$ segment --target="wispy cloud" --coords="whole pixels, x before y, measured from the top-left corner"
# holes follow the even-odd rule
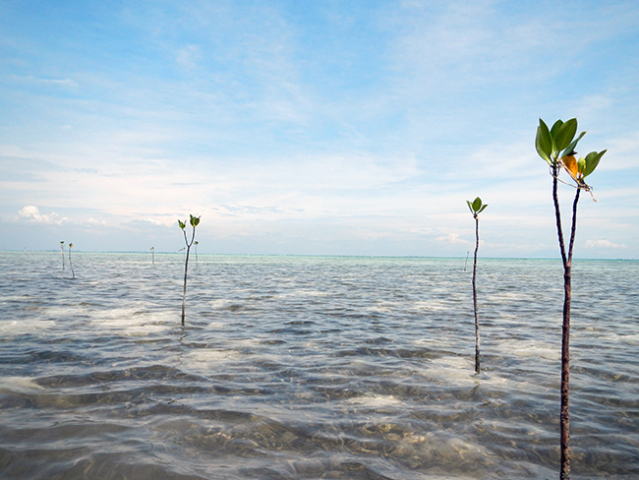
[[[608,240],[601,239],[597,240],[589,240],[585,242],[585,248],[591,249],[595,248],[612,249],[625,249],[628,247],[623,244],[616,244]]]
[[[37,85],[47,85],[63,87],[74,88],[79,87],[79,83],[73,79],[67,78],[60,79],[52,78],[39,78],[32,76],[24,76],[10,75],[9,78],[14,81],[19,83]]]
[[[19,219],[38,224],[43,224],[52,225],[50,224],[61,225],[69,220],[65,217],[60,217],[57,213],[53,212],[46,214],[41,214],[37,206],[30,205],[22,208],[18,213]]]
[[[103,220],[96,219],[92,217],[90,217],[86,219],[86,223],[93,226],[106,226],[107,224],[107,222]]]
[[[472,245],[473,242],[460,238],[460,235],[455,233],[449,233],[448,235],[437,237],[436,240],[440,242],[448,243],[453,244],[468,245]]]

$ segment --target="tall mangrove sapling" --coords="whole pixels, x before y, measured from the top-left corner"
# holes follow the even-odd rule
[[[470,210],[475,220],[476,244],[474,254],[473,279],[472,280],[473,293],[474,315],[476,339],[475,364],[475,371],[478,375],[480,372],[480,338],[478,316],[476,282],[477,258],[479,243],[479,219],[478,215],[486,209],[488,205],[482,203],[481,199],[478,196],[473,202],[467,201]]]
[[[553,181],[552,194],[554,205],[558,238],[564,273],[564,290],[561,369],[560,449],[561,455],[560,480],[570,479],[570,467],[571,453],[569,443],[569,380],[570,374],[569,365],[570,355],[569,351],[571,292],[571,268],[576,226],[577,206],[581,190],[592,193],[592,188],[585,183],[585,178],[595,170],[606,150],[590,153],[584,158],[575,159],[575,146],[587,132],[583,132],[575,139],[578,121],[574,118],[564,122],[558,119],[550,130],[540,118],[536,136],[536,148],[539,155],[548,163]],[[570,185],[576,188],[576,192],[572,207],[572,214],[570,235],[567,252],[565,246],[558,195],[558,182],[567,183],[558,179],[562,167],[575,183]]]
[[[189,223],[192,227],[192,233],[190,242],[187,237],[186,226],[186,221],[184,222],[178,220],[179,227],[181,228],[183,232],[186,245],[186,258],[185,263],[184,284],[183,291],[182,314],[181,320],[184,327],[185,321],[185,305],[187,286],[187,278],[189,257],[191,246],[193,245],[195,236],[195,230],[200,221],[200,217],[195,217],[191,214]]]

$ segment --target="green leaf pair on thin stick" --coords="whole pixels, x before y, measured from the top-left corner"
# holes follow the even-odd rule
[[[182,222],[182,221],[178,219],[178,224],[183,232],[186,246],[186,256],[185,265],[184,282],[183,291],[182,314],[182,324],[184,327],[185,321],[185,306],[187,286],[187,278],[189,257],[191,246],[193,245],[195,237],[195,228],[199,225],[200,221],[200,217],[196,217],[192,215],[190,215],[189,223],[192,228],[192,233],[190,241],[188,240],[186,228],[187,228],[187,221]]]
[[[478,196],[473,202],[467,201],[470,210],[475,220],[476,228],[476,243],[474,257],[473,277],[472,281],[473,291],[474,315],[475,323],[476,343],[475,362],[475,370],[476,374],[479,374],[481,370],[480,363],[480,338],[478,316],[476,281],[477,259],[479,244],[479,219],[478,215],[486,209],[488,205],[483,203],[481,199]]]

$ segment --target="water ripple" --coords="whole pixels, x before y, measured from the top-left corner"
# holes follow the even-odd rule
[[[410,259],[200,256],[190,275],[186,328],[180,327],[181,255],[157,255],[154,267],[148,255],[76,254],[76,281],[61,271],[58,254],[0,253],[0,266],[5,274],[0,281],[0,419],[0,477],[16,479],[317,479],[437,479],[556,478],[559,460],[558,438],[561,266],[556,261],[486,260],[480,262],[479,290],[483,372],[473,376],[474,330],[469,275],[460,259]],[[576,262],[574,268],[571,417],[574,476],[581,479],[614,478],[627,480],[639,477],[639,294],[636,283],[638,262]]]

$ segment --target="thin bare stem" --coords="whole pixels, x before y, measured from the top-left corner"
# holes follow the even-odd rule
[[[564,294],[562,340],[561,377],[560,436],[560,480],[570,480],[570,466],[571,454],[569,440],[569,344],[570,318],[571,280],[570,264],[566,255],[561,222],[561,216],[557,190],[558,182],[557,178],[558,172],[558,167],[555,163],[552,167],[553,185],[553,199],[554,203],[558,238],[564,271]]]
[[[187,236],[186,230],[183,230],[187,251],[186,254],[185,266],[184,281],[183,294],[182,313],[181,322],[183,327],[185,324],[185,306],[187,287],[188,261],[189,262],[190,249],[193,244],[195,235],[195,227],[193,227],[192,236],[191,240],[189,243]]]
[[[577,207],[580,193],[580,189],[577,189],[573,204],[572,215],[571,233],[569,243],[568,257],[564,269],[564,298],[563,315],[562,338],[562,359],[561,382],[561,408],[560,419],[561,457],[561,467],[560,480],[570,480],[570,470],[571,456],[569,432],[569,418],[570,352],[571,288],[571,273],[573,248],[576,230]]]
[[[579,187],[576,192],[575,198],[573,203],[572,220],[571,231],[571,235],[569,243],[568,257],[569,263],[572,260],[573,248],[576,231],[577,207],[579,199],[581,189]]]
[[[556,221],[557,230],[561,256],[564,267],[565,268],[567,261],[562,228],[560,210],[558,196],[558,178],[557,180],[559,166],[555,164],[550,168],[552,169],[553,183],[553,200],[555,209]]]
[[[75,279],[75,274],[74,269],[72,264],[71,255],[71,246],[70,246],[68,251],[69,253],[69,259],[70,267],[72,271],[72,278]]]
[[[188,263],[189,257],[190,247],[187,247],[187,252],[186,256],[185,269],[184,280],[183,293],[182,314],[181,321],[183,327],[185,324],[185,306],[187,287],[187,279]]]
[[[569,402],[570,372],[570,331],[571,289],[571,273],[573,249],[576,231],[577,207],[581,189],[577,188],[572,210],[571,232],[569,240],[568,255],[566,253],[562,231],[557,189],[557,167],[553,166],[553,197],[556,215],[558,236],[564,269],[564,293],[562,337],[561,374],[561,396],[560,419],[560,440],[561,460],[560,480],[570,480],[570,469],[571,457],[569,423],[570,425]]]
[[[571,294],[571,269],[569,265],[564,272],[564,296],[562,338],[561,373],[561,396],[560,419],[560,433],[561,467],[560,480],[570,480],[570,470],[571,456],[569,426],[569,396],[570,374],[570,316]]]

